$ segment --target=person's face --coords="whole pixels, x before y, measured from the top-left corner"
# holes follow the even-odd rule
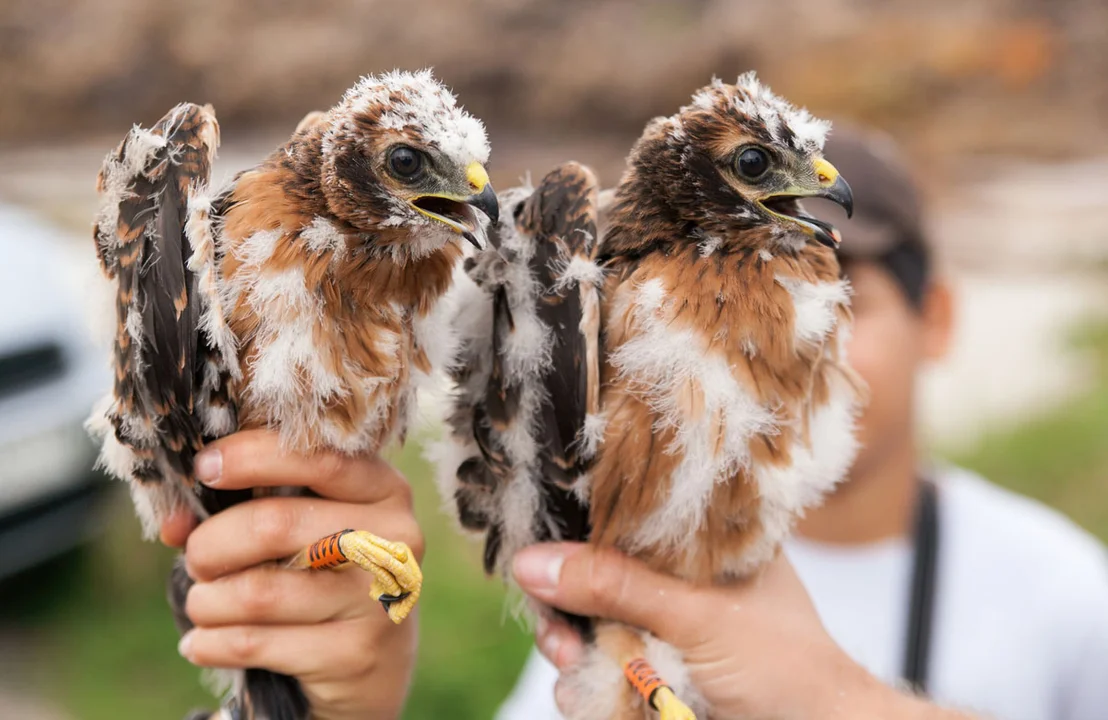
[[[947,288],[940,283],[932,282],[921,309],[913,308],[890,274],[879,264],[867,261],[851,261],[844,266],[853,289],[854,322],[848,349],[848,360],[869,386],[869,401],[859,422],[860,451],[850,474],[859,475],[880,461],[882,455],[912,439],[915,407],[914,399],[916,375],[923,362],[941,357],[946,352],[951,326],[950,298]]]

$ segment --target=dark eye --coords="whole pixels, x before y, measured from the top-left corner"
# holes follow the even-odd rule
[[[768,155],[764,150],[755,147],[751,147],[742,151],[739,155],[736,162],[736,167],[738,172],[742,177],[753,180],[758,178],[764,174],[768,169],[770,163]]]
[[[393,149],[389,154],[388,161],[390,170],[398,177],[402,179],[412,179],[418,176],[423,170],[423,158],[421,153],[409,147],[401,146]]]

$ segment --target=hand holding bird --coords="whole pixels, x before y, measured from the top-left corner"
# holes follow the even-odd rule
[[[451,432],[433,453],[440,463],[440,484],[464,528],[484,534],[486,569],[506,574],[515,553],[534,542],[569,540],[611,546],[640,559],[653,569],[705,586],[751,576],[773,559],[794,521],[844,475],[855,454],[853,423],[863,390],[845,361],[843,340],[850,318],[848,292],[833,251],[841,237],[833,227],[803,212],[799,199],[823,196],[852,211],[851,189],[820,151],[830,125],[785,102],[748,73],[732,85],[714,81],[674,115],[652,120],[632,150],[624,176],[602,206],[596,177],[584,166],[569,162],[548,174],[536,188],[511,189],[500,197],[504,211],[489,248],[467,263],[473,283],[454,289],[465,295],[455,399],[446,416]],[[680,652],[660,638],[620,623],[554,612],[580,630],[589,644],[582,662],[565,678],[578,702],[567,715],[574,720],[611,719],[708,717],[709,707],[687,675]]]
[[[191,516],[177,517],[163,525],[163,535],[172,546],[186,547],[185,562],[196,582],[189,591],[184,609],[193,628],[181,641],[182,654],[191,662],[202,667],[265,667],[299,679],[314,718],[322,720],[360,720],[366,717],[399,717],[414,669],[419,619],[414,615],[398,626],[365,598],[374,575],[361,572],[291,573],[273,564],[336,527],[372,527],[383,536],[406,543],[418,561],[422,559],[424,542],[412,508],[412,491],[405,478],[378,456],[320,452],[310,456],[285,452],[275,431],[246,430],[206,445],[204,452],[218,455],[219,475],[196,474],[202,483],[226,491],[265,487],[302,487],[312,496],[260,498],[231,507],[194,528]]]
[[[451,283],[465,242],[483,245],[482,213],[496,221],[499,209],[485,169],[489,151],[484,129],[429,72],[364,77],[328,112],[306,116],[290,139],[260,164],[217,188],[209,182],[220,131],[212,108],[185,103],[174,108],[149,131],[136,126],[104,162],[98,181],[102,204],[94,235],[101,266],[116,288],[118,326],[114,350],[115,386],[89,422],[102,444],[101,464],[128,483],[148,537],[172,514],[185,508],[202,520],[251,497],[305,493],[301,488],[214,489],[196,482],[204,444],[238,430],[272,429],[289,452],[371,453],[405,437],[417,386],[428,379],[447,325],[440,301]],[[328,569],[358,565],[374,574],[370,592],[396,624],[404,620],[420,596],[422,577],[411,547],[363,530],[338,527],[287,561],[295,568]],[[309,704],[293,677],[250,669],[235,680],[228,711],[245,720],[307,720]],[[182,564],[173,575],[171,595],[184,631],[190,625],[182,610],[191,580]]]

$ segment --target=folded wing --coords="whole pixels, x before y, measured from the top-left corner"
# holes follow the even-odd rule
[[[176,106],[149,131],[136,126],[104,161],[97,183],[103,201],[94,232],[98,256],[105,272],[115,283],[118,324],[114,344],[114,390],[105,413],[113,436],[104,442],[119,445],[109,469],[145,486],[182,486],[191,483],[193,457],[202,444],[204,425],[196,407],[206,362],[214,353],[211,343],[201,332],[203,302],[197,273],[188,267],[194,253],[192,225],[203,238],[205,254],[213,253],[207,203],[189,203],[206,192],[220,132],[211,108],[186,103]],[[180,490],[163,487],[151,497],[153,515],[162,515],[174,500],[181,501]],[[210,293],[213,289],[210,263],[205,266]],[[216,390],[210,382],[205,400]]]
[[[454,378],[457,387],[448,416],[448,448],[438,450],[442,486],[463,527],[485,534],[485,570],[505,572],[514,553],[527,544],[552,540],[584,540],[589,536],[587,492],[583,479],[597,439],[599,376],[599,296],[601,273],[595,259],[598,235],[598,183],[590,169],[569,162],[549,173],[533,191],[518,188],[502,194],[500,225],[489,234],[493,245],[467,262],[467,271],[475,286],[459,302],[461,347]]]

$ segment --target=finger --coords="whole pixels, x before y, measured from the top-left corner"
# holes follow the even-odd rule
[[[210,517],[192,532],[187,541],[185,556],[188,573],[195,580],[205,582],[266,562],[290,557],[317,540],[344,529],[366,530],[386,539],[408,544],[419,561],[423,556],[422,536],[413,515],[396,500],[368,505],[356,505],[315,498],[260,498],[233,506]]]
[[[272,566],[263,566],[242,571],[213,581],[195,583],[189,591],[186,602],[186,613],[195,626],[206,627],[245,625],[313,624],[362,616],[371,611],[382,612],[380,607],[369,600],[369,588],[373,578],[369,573],[343,571],[311,573],[283,569]],[[381,618],[387,621],[385,614],[381,613]]]
[[[184,547],[189,535],[198,523],[192,512],[182,509],[177,509],[163,521],[160,530],[160,539],[162,543],[170,547],[179,548]]]
[[[610,619],[643,628],[668,641],[681,636],[695,617],[696,595],[693,587],[673,577],[652,571],[643,563],[610,548],[571,543],[556,543],[531,546],[518,552],[513,563],[513,574],[523,590],[542,601],[573,614]]]
[[[367,629],[366,620],[354,620],[312,625],[274,626],[244,625],[210,628],[194,628],[183,636],[179,645],[179,652],[193,664],[204,667],[229,669],[238,668],[259,668],[304,678],[322,675],[329,677],[354,677],[371,671],[375,659],[374,648],[382,633],[396,632],[398,627],[387,623],[376,629]]]
[[[556,682],[554,688],[554,693],[555,703],[560,713],[567,717],[572,717],[577,709],[578,711],[577,695],[570,681],[564,676],[560,676]]]
[[[332,499],[354,502],[375,502],[397,492],[406,493],[407,484],[401,474],[376,455],[352,456],[322,451],[310,456],[289,452],[282,448],[278,433],[265,430],[246,430],[217,440],[207,446],[197,455],[195,466],[196,478],[210,487],[227,490],[260,487],[296,486],[309,488],[318,494]]]
[[[563,670],[578,663],[583,659],[584,651],[584,644],[579,634],[567,624],[557,620],[549,621],[542,617],[536,629],[536,645],[540,653],[558,669]]]

